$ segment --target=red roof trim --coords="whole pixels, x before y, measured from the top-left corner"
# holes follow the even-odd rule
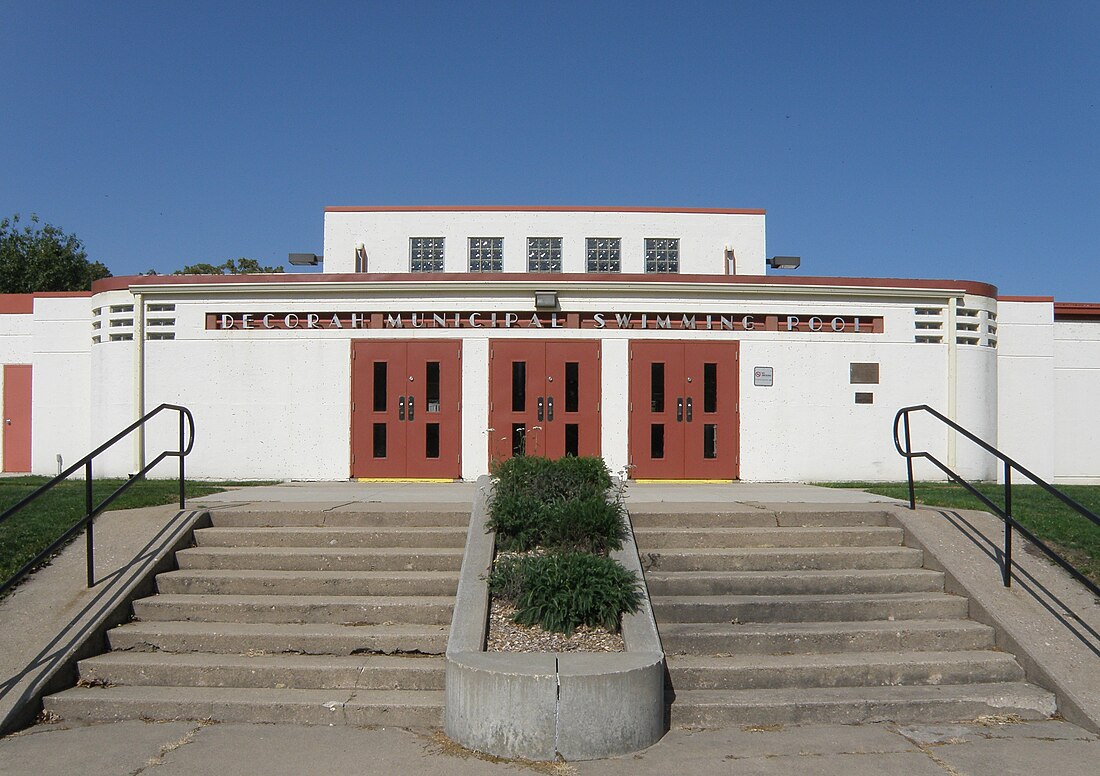
[[[33,294],[2,294],[0,297],[0,314],[28,314],[33,313]]]
[[[997,302],[1013,302],[1036,303],[1054,303],[1054,297],[1050,296],[997,296]]]
[[[951,289],[974,295],[995,298],[997,293],[995,286],[975,281],[921,279],[766,276],[731,275],[643,274],[639,273],[609,274],[568,273],[554,274],[532,273],[316,273],[301,274],[288,273],[245,275],[178,275],[114,277],[94,282],[93,293],[127,289],[132,286],[155,285],[236,284],[266,284],[271,283],[292,284],[386,282],[491,281],[529,281],[549,285],[559,282],[584,282],[589,281],[635,283],[706,283],[731,286],[753,284],[788,286],[873,287],[891,289]]]
[[[1064,303],[1054,302],[1054,320],[1081,320],[1100,321],[1100,303]]]
[[[327,206],[324,212],[463,212],[578,212],[706,214],[765,215],[766,211],[762,209],[679,208],[669,207],[629,207],[595,206],[483,206]]]
[[[93,292],[87,291],[60,291],[58,292],[40,292],[24,294],[0,294],[0,314],[33,314],[34,298],[66,298],[91,297]]]

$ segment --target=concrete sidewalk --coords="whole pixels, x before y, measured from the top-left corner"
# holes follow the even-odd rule
[[[772,729],[672,730],[655,746],[636,754],[597,761],[570,763],[530,763],[478,756],[449,743],[438,731],[270,725],[123,722],[72,728],[61,725],[41,725],[0,740],[0,775],[5,776],[135,776],[236,776],[240,775],[287,776],[374,774],[413,776],[537,773],[552,774],[603,774],[629,776],[681,774],[813,774],[817,776],[879,776],[890,773],[911,776],[1033,776],[1046,773],[1071,775],[1095,773],[1100,757],[1100,738],[1068,723],[1057,721],[1018,723],[990,720],[976,723],[929,726],[864,725],[860,726],[819,725]]]
[[[510,773],[529,769],[544,773],[608,774],[687,773],[826,774],[1034,774],[1048,769],[1067,774],[1095,773],[1100,759],[1100,738],[1063,720],[1017,723],[1010,720],[988,720],[963,724],[932,726],[807,726],[772,729],[671,730],[656,746],[637,754],[602,761],[564,764],[532,764],[485,759],[450,744],[436,731],[225,724],[120,722],[85,727],[43,723],[0,739],[0,774],[218,774],[355,774]],[[178,530],[182,516],[168,507],[105,514],[97,525],[97,573],[107,581],[88,592],[83,587],[83,543],[78,541],[0,604],[0,678],[9,704],[19,692],[12,678],[57,654],[57,633],[80,622],[94,601],[110,599],[129,571],[151,558]],[[338,483],[293,483],[236,490],[195,500],[189,507],[241,511],[355,511],[364,507],[403,509],[406,504],[470,504],[475,484]],[[719,503],[731,511],[748,511],[782,503],[797,511],[819,503],[833,509],[889,507],[891,500],[859,492],[793,484],[646,484],[628,486],[628,504],[700,511]],[[926,543],[951,542],[963,567],[975,566],[980,582],[959,574],[963,584],[996,585],[996,567],[976,540],[960,541],[955,527],[940,514],[924,511],[908,520],[907,530]],[[1045,577],[1046,567],[1020,552],[1025,571]],[[1001,594],[1013,597],[1013,605],[1026,605],[1024,585]],[[1095,662],[1075,665],[1083,677],[1095,675]],[[1050,634],[1035,633],[1036,641],[1051,638]]]

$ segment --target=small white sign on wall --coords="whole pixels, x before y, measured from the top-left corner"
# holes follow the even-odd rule
[[[773,384],[773,367],[769,366],[759,366],[754,368],[754,385],[757,386],[771,387]]]

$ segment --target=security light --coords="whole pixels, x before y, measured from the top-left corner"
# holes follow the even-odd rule
[[[556,309],[558,305],[557,291],[535,291],[535,296],[534,300],[536,309]]]
[[[800,257],[794,256],[775,256],[768,260],[769,266],[773,269],[797,269],[800,265]]]
[[[322,261],[322,257],[311,253],[289,253],[289,263],[296,266],[315,266]]]

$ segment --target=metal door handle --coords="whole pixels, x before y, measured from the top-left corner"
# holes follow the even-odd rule
[[[677,422],[682,422],[684,413],[684,402],[682,398],[677,398],[677,405],[676,418]]]
[[[544,419],[544,399],[540,396],[537,400],[537,420],[541,423]]]
[[[692,398],[686,398],[686,421],[690,423],[693,419],[692,402]]]
[[[408,398],[408,421],[414,421],[414,397],[410,395]]]
[[[552,396],[547,399],[547,421],[553,421],[554,417],[554,401]]]
[[[398,421],[405,421],[405,396],[400,396],[398,404]]]

